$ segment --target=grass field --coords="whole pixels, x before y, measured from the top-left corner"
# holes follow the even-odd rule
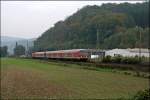
[[[137,91],[145,89],[149,87],[149,80],[145,78],[137,77],[129,75],[114,73],[108,70],[103,69],[98,71],[79,68],[79,65],[70,64],[66,65],[57,64],[53,62],[47,63],[43,61],[28,59],[3,58],[1,60],[1,95],[3,99],[10,99],[14,98],[23,99],[36,99],[59,98],[68,99],[72,98],[77,99],[94,99],[99,98],[103,99],[110,98],[129,98],[134,95]]]

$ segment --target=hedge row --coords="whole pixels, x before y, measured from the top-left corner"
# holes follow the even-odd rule
[[[111,56],[107,56],[102,59],[102,62],[109,63],[118,63],[131,64],[137,64],[141,62],[138,57],[127,57],[119,56],[120,55],[112,57]]]
[[[137,94],[131,99],[136,100],[150,100],[150,89],[148,89],[141,91],[137,92]]]

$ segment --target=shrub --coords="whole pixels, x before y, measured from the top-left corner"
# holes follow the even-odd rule
[[[136,64],[140,63],[139,58],[135,57],[123,57],[121,60],[122,63],[129,64]]]
[[[103,58],[102,61],[103,62],[107,63],[110,62],[111,62],[111,56],[107,56]]]
[[[129,57],[128,59],[128,63],[131,64],[136,64],[140,62],[138,58],[136,57]]]
[[[128,64],[128,57],[123,57],[121,60],[122,63]]]
[[[113,62],[114,63],[118,63],[131,64],[136,64],[140,63],[140,61],[138,57],[124,57],[119,55],[114,57],[108,56],[104,57],[102,60],[102,62],[109,63]]]
[[[125,75],[130,75],[132,74],[128,72],[124,72]]]
[[[133,98],[133,100],[150,100],[150,89],[145,89],[147,90],[137,92],[137,93]]]
[[[121,63],[122,57],[123,56],[118,55],[112,58],[112,62],[117,63]]]

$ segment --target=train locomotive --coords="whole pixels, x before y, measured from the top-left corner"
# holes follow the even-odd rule
[[[91,54],[90,50],[86,49],[73,49],[71,50],[65,50],[51,51],[37,52],[32,53],[32,58],[36,58],[43,59],[43,58],[50,59],[60,59],[63,60],[61,59],[65,60],[63,59],[68,60],[74,60],[87,61],[89,58],[90,60]]]

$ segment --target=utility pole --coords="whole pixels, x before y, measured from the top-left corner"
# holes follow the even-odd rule
[[[17,48],[18,44],[16,41],[16,46]]]
[[[96,51],[94,50],[96,57],[95,62],[97,58],[97,54],[99,47],[100,43],[99,45],[99,30],[97,28],[97,41],[96,45],[97,43]]]
[[[97,28],[97,43],[96,56],[97,54],[99,59],[100,58],[102,57],[101,53],[102,49],[102,47],[100,47],[100,42],[102,44],[103,39],[102,32],[103,31],[99,31]],[[101,48],[101,49],[100,50],[100,48]]]
[[[98,50],[99,46],[99,30],[97,28],[97,40],[96,47]]]
[[[141,32],[139,28],[140,41],[139,46],[139,60],[141,63]]]
[[[27,41],[27,47],[26,54],[28,58],[28,39]]]

